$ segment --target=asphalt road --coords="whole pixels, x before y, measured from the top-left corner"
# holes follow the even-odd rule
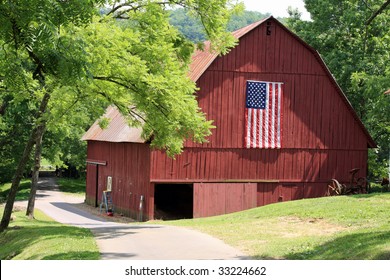
[[[123,259],[144,260],[199,260],[216,259],[220,260],[229,259],[248,259],[243,253],[229,246],[220,240],[197,231],[176,227],[161,225],[122,223],[109,222],[82,209],[76,205],[83,202],[83,198],[63,194],[59,192],[55,182],[55,178],[46,177],[40,179],[40,186],[37,194],[36,207],[55,220],[61,223],[90,229],[94,235],[101,253],[102,259],[109,260]],[[14,204],[20,206],[25,206],[27,202],[18,202]]]

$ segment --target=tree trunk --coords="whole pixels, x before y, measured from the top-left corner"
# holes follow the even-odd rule
[[[47,108],[48,103],[50,98],[50,94],[46,92],[42,99],[38,113],[36,119],[38,123],[37,125],[31,132],[30,138],[26,144],[23,154],[19,162],[13,178],[11,187],[9,192],[4,210],[2,219],[0,225],[0,232],[3,232],[9,225],[16,195],[18,189],[23,175],[23,172],[25,168],[34,144],[36,140],[37,133],[42,126],[44,127],[46,121],[41,119]]]
[[[34,218],[35,199],[38,186],[39,175],[39,171],[41,163],[42,141],[43,135],[45,130],[45,126],[43,123],[37,131],[35,145],[34,166],[32,176],[32,182],[31,187],[26,214],[30,219]]]

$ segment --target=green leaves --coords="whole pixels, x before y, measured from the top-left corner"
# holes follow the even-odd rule
[[[200,111],[194,95],[195,91],[195,84],[187,76],[187,66],[193,46],[179,34],[177,30],[171,27],[168,20],[168,13],[159,5],[151,4],[144,7],[144,12],[140,13],[131,11],[127,13],[131,24],[123,24],[119,26],[114,20],[96,21],[83,31],[88,42],[88,51],[90,55],[91,72],[94,79],[90,86],[91,92],[99,93],[116,105],[129,120],[131,125],[143,125],[143,138],[148,139],[152,138],[152,147],[166,149],[168,154],[172,156],[181,152],[184,140],[191,137],[196,141],[203,141],[210,133],[210,126],[205,117]]]
[[[187,76],[188,66],[194,48],[193,44],[183,37],[169,22],[169,14],[168,7],[178,4],[200,19],[216,51],[225,52],[233,45],[235,40],[225,29],[230,16],[240,9],[241,5],[235,6],[224,0],[202,1],[187,0],[189,1],[111,1],[114,5],[112,10],[100,20],[95,19],[94,24],[84,30],[91,59],[91,71],[94,81],[90,87],[93,91],[102,95],[116,105],[129,120],[131,125],[142,125],[144,139],[151,139],[151,146],[160,149],[165,149],[170,156],[174,156],[182,151],[184,142],[187,138],[197,142],[206,141],[212,127],[211,121],[207,121],[205,115],[200,111],[194,94],[196,90],[195,85]],[[113,19],[122,18],[119,22]]]

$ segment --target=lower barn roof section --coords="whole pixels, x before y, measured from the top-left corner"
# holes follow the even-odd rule
[[[128,121],[115,106],[109,106],[106,110],[105,114],[101,117],[108,119],[109,123],[107,128],[101,128],[99,124],[99,120],[95,121],[95,122],[85,134],[82,138],[82,140],[88,140],[110,142],[122,142],[141,143],[145,143],[145,141],[142,137],[142,127],[133,127],[128,124]]]

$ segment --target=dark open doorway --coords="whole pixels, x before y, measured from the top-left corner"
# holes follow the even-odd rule
[[[180,219],[189,219],[193,218],[193,184],[155,184],[155,194],[154,198],[155,204],[155,211],[154,215],[155,219],[169,220]]]

